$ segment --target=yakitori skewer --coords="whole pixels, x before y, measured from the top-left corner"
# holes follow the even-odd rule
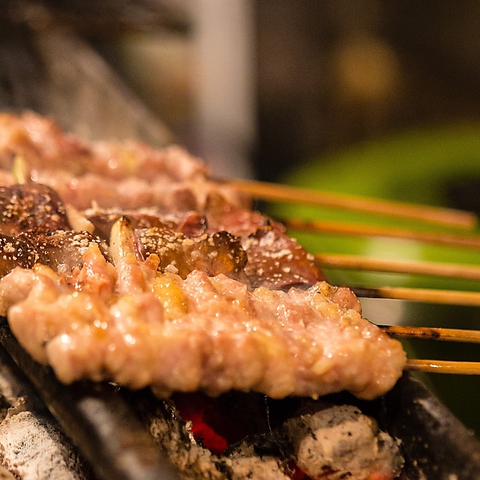
[[[466,229],[473,229],[478,221],[475,214],[463,211],[367,198],[341,194],[323,192],[261,182],[238,180],[229,180],[228,183],[243,192],[266,201],[297,202],[422,221],[435,224]],[[294,219],[283,219],[278,219],[289,229],[315,233],[344,235],[373,236],[411,240],[436,244],[472,248],[480,248],[480,235],[460,233],[423,231],[407,228],[387,227],[355,223]],[[341,269],[413,274],[473,280],[480,280],[480,266],[432,262],[404,261],[360,257],[358,256],[321,253],[315,255],[320,266]],[[368,288],[350,287],[360,297],[399,299],[429,303],[480,306],[480,292],[391,287]],[[400,326],[381,326],[390,335],[401,338],[415,338],[474,343],[480,343],[480,331],[455,329]],[[408,359],[406,370],[467,375],[480,375],[480,362],[419,359]]]
[[[315,190],[265,182],[237,179],[222,180],[238,190],[260,199],[277,201],[296,202],[325,206],[349,210],[366,212],[378,215],[385,215],[437,224],[447,225],[465,229],[470,229],[474,228],[478,220],[474,213],[453,209],[379,199],[373,199],[361,196],[319,191]]]

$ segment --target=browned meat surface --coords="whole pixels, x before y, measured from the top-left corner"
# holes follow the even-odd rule
[[[215,233],[211,235],[205,234],[199,236],[187,237],[181,233],[165,228],[150,228],[148,229],[139,229],[135,231],[141,256],[145,259],[152,254],[157,254],[160,260],[159,271],[163,272],[168,271],[175,273],[184,278],[194,270],[201,270],[210,276],[214,276],[222,273],[230,276],[239,277],[243,271],[248,258],[240,243],[239,239],[224,231]]]
[[[83,257],[91,243],[95,243],[99,248],[105,258],[108,258],[108,246],[98,238],[87,232],[82,232],[57,230],[48,234],[36,234],[35,236],[25,235],[35,242],[32,251],[34,251],[37,258],[37,263],[49,266],[56,272],[68,274],[75,268],[81,268],[83,264]]]
[[[38,184],[31,185],[22,185],[0,186],[0,232],[7,235],[17,235],[23,232],[31,230],[51,231],[61,229],[70,229],[65,208],[57,193],[49,187]]]
[[[255,211],[222,204],[217,205],[207,211],[206,215],[209,228],[228,231],[241,238],[243,247],[247,253],[248,261],[246,268],[246,273],[250,280],[252,285],[278,289],[301,285],[310,285],[319,280],[327,280],[322,272],[316,267],[313,257],[293,239],[287,235],[284,226]]]
[[[156,150],[137,142],[113,143],[98,142],[88,145],[72,135],[67,134],[52,120],[30,112],[21,115],[5,114],[0,115],[0,167],[5,170],[12,170],[16,158],[21,157],[26,163],[27,171],[34,181],[41,171],[65,171],[77,177],[89,173],[116,180],[132,177],[148,180],[154,178],[159,181],[163,178],[164,183],[205,178],[207,171],[205,165],[178,147],[173,147],[163,150]]]
[[[232,231],[218,230],[224,225],[218,222],[209,222],[210,215],[204,216],[192,212],[173,215],[147,210],[142,213],[129,211],[123,213],[118,210],[102,211],[97,209],[86,212],[86,217],[95,226],[95,232],[105,239],[109,239],[112,227],[117,220],[123,217],[134,231],[136,247],[140,259],[144,259],[149,254],[156,253],[160,258],[160,271],[172,271],[182,276],[196,268],[213,275],[224,273],[242,280],[254,287],[264,286],[275,289],[285,289],[292,286],[311,285],[325,278],[315,264],[313,256],[285,233],[281,226],[256,212],[249,212],[243,209],[234,209],[239,218],[239,226]],[[260,219],[267,224],[257,229],[256,225]],[[252,215],[256,221],[250,222]],[[234,217],[230,211],[229,218]]]
[[[20,176],[36,184],[5,187],[0,192],[0,200],[5,199],[6,205],[0,204],[5,220],[1,231],[11,236],[40,225],[47,230],[68,230],[70,226],[59,197],[67,204],[81,210],[94,206],[133,212],[144,207],[155,207],[155,213],[149,217],[158,219],[150,225],[141,225],[142,219],[137,213],[130,215],[139,218],[138,228],[166,228],[191,238],[198,248],[186,248],[186,241],[169,241],[176,233],[165,230],[150,231],[150,236],[157,236],[159,241],[156,253],[161,255],[161,268],[179,263],[184,274],[195,267],[212,274],[232,272],[248,279],[251,285],[279,289],[299,285],[310,285],[324,278],[306,251],[288,236],[280,225],[272,222],[262,215],[245,208],[249,202],[227,186],[209,181],[206,166],[179,147],[173,146],[159,151],[135,142],[86,144],[66,134],[52,121],[31,113],[19,116],[3,114],[0,118],[0,166],[5,170],[22,170]],[[106,215],[96,213],[94,223],[98,233],[108,239],[110,228]],[[224,239],[229,234],[239,238],[242,245],[231,249],[234,258],[229,261],[227,245],[237,241]],[[159,210],[175,217],[174,222],[159,217]],[[153,253],[152,242],[148,241],[140,250]],[[214,246],[219,246],[219,259],[212,258]],[[177,245],[164,256],[166,244]],[[139,241],[147,239],[149,235],[139,232]],[[210,233],[207,242],[200,240],[203,233]],[[16,222],[11,222],[5,215],[11,215]],[[28,199],[38,200],[32,206]],[[21,157],[21,166],[14,164]],[[62,207],[63,211],[52,209],[57,206]],[[249,262],[244,262],[245,251]],[[53,197],[46,202],[47,195]]]
[[[126,177],[119,180],[91,173],[79,176],[63,171],[43,170],[31,177],[35,182],[47,185],[55,189],[66,203],[70,204],[81,210],[89,208],[93,204],[106,208],[116,207],[136,209],[148,206],[160,206],[168,210],[181,212],[193,210],[204,211],[209,196],[221,194],[226,201],[240,204],[245,203],[241,196],[226,187],[219,186],[202,178],[178,182],[161,176],[153,177],[149,180],[133,177]]]
[[[22,239],[13,237],[0,233],[0,277],[2,277],[18,266],[25,268],[32,268],[36,261],[37,260],[36,253],[32,245],[29,241],[23,241]]]
[[[284,233],[271,226],[266,226],[258,229],[247,237],[243,239],[242,243],[248,255],[248,262],[244,270],[254,287],[262,286],[274,289],[282,289],[298,285],[311,285],[323,276],[314,264],[314,257],[306,252],[304,248],[291,239]]]
[[[146,262],[140,262],[131,254],[124,255],[115,267],[106,261],[96,244],[92,244],[84,256],[82,269],[70,278],[55,273],[46,267],[37,267],[33,270],[16,269],[0,281],[0,297],[3,315],[7,313],[12,330],[22,344],[38,361],[50,363],[61,380],[67,383],[83,378],[107,378],[135,389],[150,385],[160,395],[168,395],[173,391],[203,390],[213,395],[233,389],[258,391],[275,398],[291,395],[317,396],[346,389],[362,398],[374,398],[388,391],[401,375],[406,359],[400,344],[363,319],[357,311],[343,308],[328,297],[331,288],[323,281],[305,290],[274,291],[261,287],[249,292],[244,284],[222,275],[211,277],[196,269],[184,279],[172,273],[157,274],[158,257],[151,255]]]
[[[90,149],[77,138],[62,131],[54,121],[32,113],[26,113],[22,115],[17,115],[4,113],[0,115],[0,168],[7,171],[11,171],[16,158],[21,157],[27,161],[30,169],[34,172],[39,168],[62,169],[67,169],[78,174],[83,172],[90,158]]]

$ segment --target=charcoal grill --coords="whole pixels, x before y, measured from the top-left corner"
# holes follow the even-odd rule
[[[34,28],[20,15],[16,24],[2,17],[3,31],[0,47],[0,108],[10,110],[32,109],[42,114],[53,116],[64,128],[88,139],[120,137],[140,138],[155,146],[167,145],[175,137],[125,86],[88,44],[72,33],[60,28]],[[145,391],[132,396],[110,384],[81,383],[67,387],[58,383],[50,368],[35,363],[18,344],[9,331],[6,320],[2,319],[0,327],[0,354],[2,394],[4,399],[25,398],[32,413],[65,433],[73,443],[68,447],[81,464],[84,478],[112,479],[173,479],[179,477],[153,441],[142,419],[141,410],[150,407],[152,400]],[[380,425],[403,442],[406,464],[401,478],[406,479],[466,480],[480,478],[480,443],[421,382],[406,373],[393,390],[382,399],[362,405],[366,411],[376,417]]]

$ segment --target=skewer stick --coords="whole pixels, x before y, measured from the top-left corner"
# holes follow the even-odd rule
[[[381,259],[341,254],[315,254],[315,257],[318,261],[321,267],[326,267],[353,270],[415,274],[442,277],[473,280],[480,280],[480,266],[465,265],[461,264],[397,260],[385,259]]]
[[[406,229],[368,225],[339,222],[315,221],[311,221],[296,219],[279,219],[287,228],[314,233],[326,233],[330,234],[367,236],[393,238],[412,240],[437,244],[473,248],[480,248],[480,236],[476,235],[456,235],[452,233],[438,232],[425,232]]]
[[[480,343],[480,330],[468,330],[464,329],[420,327],[396,325],[388,325],[379,327],[389,335],[398,338],[412,338],[459,342],[470,343]]]
[[[431,303],[456,305],[471,306],[480,306],[480,292],[472,292],[448,290],[418,289],[414,288],[392,287],[366,288],[356,287],[350,287],[353,292],[359,297],[376,298],[397,299]]]
[[[238,190],[264,200],[296,202],[332,207],[354,211],[360,211],[375,214],[385,215],[437,224],[447,225],[465,229],[473,229],[477,222],[477,216],[470,212],[452,209],[378,199],[374,199],[355,195],[326,192],[271,183],[237,179],[229,179],[222,182]]]
[[[432,373],[454,374],[463,375],[480,375],[480,362],[456,361],[428,360],[424,359],[411,359],[407,361],[406,369],[412,371],[418,371]]]

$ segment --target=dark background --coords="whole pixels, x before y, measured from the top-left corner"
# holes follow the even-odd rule
[[[304,0],[247,0],[241,5],[248,5],[250,45],[252,110],[250,114],[253,130],[244,141],[243,160],[251,165],[252,175],[265,180],[276,180],[294,166],[361,141],[420,126],[433,126],[460,121],[478,121],[480,112],[480,5],[473,0],[344,0],[330,1]],[[192,5],[203,2],[145,0],[93,1],[67,0],[60,2],[53,0],[12,1],[2,0],[4,6],[0,15],[0,105],[35,108],[41,103],[35,53],[28,44],[28,30],[47,31],[54,24],[79,35],[95,47],[135,92],[173,132],[179,141],[200,155],[205,154],[196,138],[199,121],[195,88],[195,43],[197,27]],[[148,62],[134,63],[125,53],[126,46],[155,37],[157,49],[154,68]],[[214,141],[227,142],[220,132]],[[239,58],[238,71],[245,67]]]

